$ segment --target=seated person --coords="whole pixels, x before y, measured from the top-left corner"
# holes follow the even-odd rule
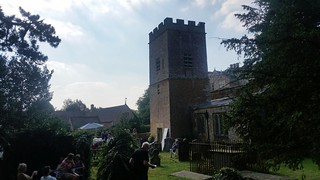
[[[79,175],[83,175],[83,173],[85,166],[80,157],[80,154],[76,154],[75,158],[74,159],[75,164],[73,169],[75,170],[73,171]]]
[[[18,170],[17,176],[17,180],[32,180],[34,176],[38,175],[37,174],[37,171],[34,171],[31,176],[27,175],[26,173],[27,169],[27,165],[24,163],[20,163],[18,166],[17,172]]]
[[[57,171],[59,171],[59,177],[61,177],[65,179],[76,180],[78,179],[79,175],[72,171],[75,165],[74,160],[74,155],[73,153],[69,153],[67,157],[63,159],[63,160],[59,166],[58,165]]]
[[[51,170],[50,166],[46,166],[41,170],[43,171],[43,175],[40,180],[58,180],[56,178],[50,175]]]

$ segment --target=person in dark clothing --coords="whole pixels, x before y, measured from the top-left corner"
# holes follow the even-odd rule
[[[78,174],[78,175],[82,177],[84,173],[85,167],[85,166],[82,160],[81,159],[80,154],[76,154],[74,158],[74,162],[75,164],[73,168],[74,172]]]
[[[154,168],[158,167],[157,166],[149,162],[149,156],[148,152],[150,145],[148,142],[144,142],[141,147],[141,148],[135,151],[132,155],[129,161],[129,162],[133,167],[134,179],[137,180],[148,180],[148,169],[149,167]]]

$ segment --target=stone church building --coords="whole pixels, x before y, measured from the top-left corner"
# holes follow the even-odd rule
[[[172,18],[167,18],[162,22],[149,34],[149,71],[150,111],[150,130],[152,135],[159,141],[167,137],[176,138],[180,137],[184,138],[206,140],[214,140],[216,133],[214,131],[220,129],[219,135],[228,136],[228,133],[222,133],[221,124],[216,123],[214,118],[219,117],[214,113],[217,107],[220,115],[227,110],[227,107],[231,100],[223,91],[239,85],[230,83],[232,77],[219,71],[208,72],[206,42],[205,23],[201,22],[196,24],[194,21],[189,21],[185,24],[184,20],[177,19],[174,23]],[[237,64],[230,66],[232,67],[237,66]]]

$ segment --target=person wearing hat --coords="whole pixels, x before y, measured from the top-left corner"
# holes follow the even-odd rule
[[[148,152],[150,145],[148,142],[143,142],[141,148],[135,151],[132,155],[129,161],[129,165],[130,163],[133,167],[134,179],[139,180],[148,180],[148,169],[149,167],[154,168],[158,167],[157,166],[149,162],[149,156]]]

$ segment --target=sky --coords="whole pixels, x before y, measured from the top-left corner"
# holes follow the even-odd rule
[[[88,108],[92,103],[96,107],[110,107],[126,104],[132,109],[137,109],[136,102],[142,96],[149,85],[149,33],[169,16],[175,23],[177,19],[183,19],[186,25],[188,20],[205,23],[207,49],[208,71],[227,69],[233,63],[241,63],[241,60],[234,51],[227,51],[221,43],[221,39],[239,37],[245,34],[246,30],[234,14],[243,12],[241,5],[253,5],[247,0],[31,0],[1,0],[1,6],[5,15],[19,15],[19,6],[32,14],[38,14],[44,22],[54,26],[57,34],[62,40],[58,48],[53,48],[46,44],[40,44],[40,50],[49,57],[47,64],[48,68],[54,71],[50,82],[51,86],[50,91],[54,93],[51,103],[58,111],[62,108],[64,100],[69,99],[82,101]]]

